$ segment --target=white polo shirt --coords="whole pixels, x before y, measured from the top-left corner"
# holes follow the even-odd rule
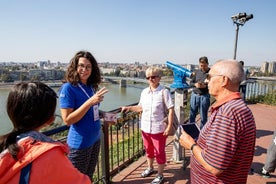
[[[156,134],[164,132],[166,126],[162,121],[164,118],[164,109],[162,93],[162,92],[164,88],[164,97],[165,103],[168,109],[174,106],[169,90],[165,89],[164,87],[159,85],[154,91],[150,90],[150,87],[145,88],[141,93],[140,100],[138,105],[142,107],[143,110],[141,118],[141,130],[147,133]]]

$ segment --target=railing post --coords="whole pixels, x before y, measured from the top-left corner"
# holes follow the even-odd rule
[[[109,158],[109,154],[108,149],[109,151],[108,136],[108,126],[109,126],[108,122],[107,122],[103,120],[102,134],[101,139],[101,160],[102,168],[103,180],[105,180],[105,183],[110,184],[110,175]]]
[[[174,100],[175,106],[175,113],[178,119],[180,124],[183,124],[185,119],[185,102],[187,102],[187,90],[185,89],[176,89],[175,92],[175,102]],[[173,158],[172,158],[174,162],[181,162],[183,153],[183,149],[180,145],[179,142],[179,138],[181,134],[181,130],[179,127],[175,135],[175,138],[173,144]]]

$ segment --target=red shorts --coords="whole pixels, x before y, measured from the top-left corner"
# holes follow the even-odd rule
[[[164,136],[163,133],[156,134],[152,134],[146,133],[142,131],[142,136],[146,152],[146,156],[149,158],[156,158],[157,163],[161,165],[166,163],[166,159],[165,148],[166,140],[167,136]]]

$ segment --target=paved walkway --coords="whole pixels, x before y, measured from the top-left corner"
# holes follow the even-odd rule
[[[249,107],[253,112],[257,127],[257,134],[255,154],[252,165],[252,169],[256,170],[260,169],[265,161],[267,148],[271,141],[273,133],[276,127],[276,106],[271,106],[260,104],[250,104]],[[190,184],[190,170],[189,165],[185,170],[182,163],[177,163],[170,161],[173,153],[172,143],[169,143],[172,138],[168,139],[168,145],[166,148],[167,159],[168,161],[165,168],[164,173],[165,180],[163,184]],[[155,178],[155,174],[149,177],[145,178],[141,178],[140,174],[147,166],[146,161],[146,157],[142,157],[127,168],[123,170],[112,179],[113,183],[118,184],[144,184],[149,183]],[[275,171],[269,179],[262,177],[255,173],[249,174],[248,177],[247,184],[276,184],[276,173]],[[186,158],[189,158],[190,152],[188,149],[185,153]],[[156,164],[154,168],[157,168]]]

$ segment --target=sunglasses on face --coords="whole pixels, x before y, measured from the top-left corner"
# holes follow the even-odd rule
[[[155,79],[159,76],[150,76],[145,78],[148,80],[151,79]]]
[[[224,76],[222,75],[215,75],[207,74],[206,78],[209,82],[211,79],[211,78],[219,76]]]

